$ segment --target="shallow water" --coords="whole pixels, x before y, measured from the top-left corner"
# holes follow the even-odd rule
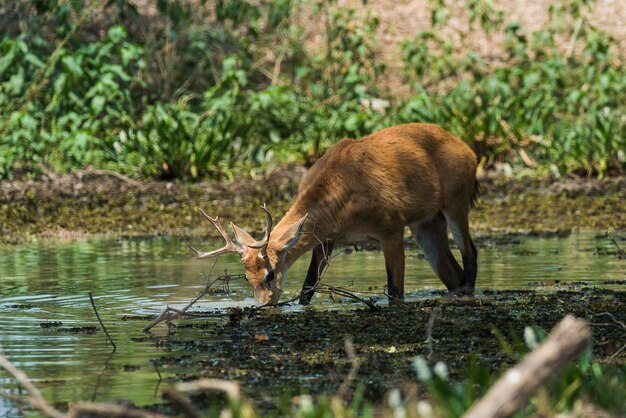
[[[162,381],[158,374],[166,381],[185,371],[184,363],[158,371],[150,360],[177,354],[165,345],[143,339],[142,329],[150,321],[124,320],[124,315],[158,314],[165,305],[183,306],[204,288],[212,262],[192,259],[185,243],[181,239],[153,238],[116,240],[96,239],[66,243],[46,242],[17,246],[0,246],[0,345],[14,364],[28,374],[51,402],[86,400],[103,401],[122,398],[141,405],[158,402],[157,390]],[[626,280],[626,263],[611,253],[616,249],[606,237],[577,233],[565,238],[536,238],[520,236],[479,237],[479,289],[548,289],[585,284],[624,288],[608,282]],[[374,251],[353,252],[335,256],[324,281],[330,284],[350,287],[357,293],[382,292],[386,280],[382,253]],[[416,248],[406,251],[407,261],[405,288],[409,299],[431,297],[433,289],[444,289]],[[230,292],[207,296],[199,305],[202,310],[252,304],[250,293],[242,279],[230,283]],[[308,257],[303,257],[290,271],[282,300],[296,295],[308,265]],[[82,327],[98,326],[87,293],[92,292],[100,314],[118,347],[114,355],[102,332],[91,333]],[[221,256],[214,268],[212,278],[222,273],[226,267],[231,274],[241,273],[241,266],[236,256]],[[339,306],[324,294],[314,298],[314,309]],[[14,416],[19,411],[0,397],[0,416]],[[0,370],[0,388],[16,389],[12,379]],[[193,242],[205,250],[221,243]],[[195,333],[193,329],[180,329],[178,333]],[[164,334],[164,327],[160,325],[154,333]]]

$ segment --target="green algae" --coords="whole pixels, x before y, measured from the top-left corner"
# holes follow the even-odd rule
[[[118,236],[216,236],[216,233],[200,215],[197,208],[201,207],[208,213],[236,223],[248,229],[262,231],[264,218],[259,207],[265,201],[276,217],[285,212],[297,194],[297,184],[301,176],[301,171],[292,168],[258,180],[244,180],[230,184],[202,183],[192,184],[153,182],[138,186],[113,178],[102,179],[97,177],[89,179],[67,176],[51,180],[2,182],[0,186],[0,240],[5,243],[16,243],[41,238],[70,238],[100,234]],[[520,231],[541,233],[574,229],[617,230],[626,228],[626,178],[576,181],[552,181],[536,179],[505,179],[483,180],[482,193],[477,207],[470,215],[472,230],[478,232]]]

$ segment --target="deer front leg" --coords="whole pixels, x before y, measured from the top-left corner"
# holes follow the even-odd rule
[[[308,305],[315,292],[315,288],[319,282],[320,278],[328,264],[333,248],[333,243],[328,241],[314,248],[312,252],[312,258],[307,273],[300,296],[299,303],[303,305]]]
[[[404,298],[404,272],[405,268],[404,251],[404,246],[402,233],[401,232],[391,237],[381,241],[382,248],[385,260],[385,264],[387,273],[387,285],[390,302],[391,305],[396,301],[402,301]]]

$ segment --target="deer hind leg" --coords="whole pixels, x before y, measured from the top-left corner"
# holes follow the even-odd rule
[[[328,241],[314,248],[312,252],[312,257],[300,295],[299,303],[303,305],[308,305],[310,302],[315,292],[315,288],[319,282],[320,278],[327,266],[333,249],[333,243]]]
[[[426,259],[438,277],[450,291],[461,291],[465,289],[465,279],[463,271],[454,257],[451,252],[448,243],[446,217],[440,211],[432,220],[409,226],[416,242],[420,247],[424,253]]]
[[[404,252],[403,231],[400,232],[390,237],[380,241],[384,256],[387,275],[387,288],[390,304],[393,304],[397,301],[402,301],[404,298],[404,273],[405,267]]]
[[[477,251],[471,238],[469,231],[469,227],[468,216],[469,208],[466,210],[461,209],[451,210],[445,210],[444,212],[454,240],[461,252],[463,265],[465,286],[465,292],[471,295],[474,293],[478,267],[477,266]]]

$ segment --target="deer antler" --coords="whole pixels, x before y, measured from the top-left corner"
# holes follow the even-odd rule
[[[264,257],[266,256],[266,252],[269,241],[270,236],[273,225],[273,220],[271,214],[267,208],[265,202],[261,208],[265,211],[267,218],[267,224],[265,234],[263,239],[253,244],[248,245],[249,247],[259,249],[260,251],[260,255]]]
[[[200,212],[205,216],[218,231],[224,239],[227,245],[219,249],[208,252],[203,252],[199,251],[187,243],[190,248],[198,255],[195,257],[200,259],[220,255],[225,253],[234,252],[242,255],[245,253],[245,249],[233,241],[228,234],[224,229],[218,219],[218,217],[212,218],[206,214],[203,210],[199,208]]]

